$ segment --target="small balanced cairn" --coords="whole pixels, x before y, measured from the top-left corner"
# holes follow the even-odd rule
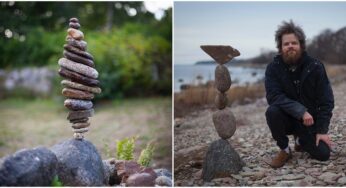
[[[203,181],[210,181],[215,178],[220,178],[227,177],[240,171],[244,165],[244,163],[236,151],[235,151],[227,140],[233,136],[236,130],[236,120],[230,108],[226,107],[228,101],[226,93],[229,89],[231,85],[231,77],[228,68],[223,65],[235,57],[240,55],[239,51],[230,46],[210,45],[204,45],[200,48],[214,59],[218,65],[215,70],[215,86],[218,91],[215,100],[215,104],[218,110],[212,114],[213,123],[217,132],[221,139],[212,142],[208,149],[204,160],[202,174]]]
[[[101,93],[101,89],[99,87],[98,74],[93,61],[93,57],[90,53],[86,52],[87,48],[87,44],[84,40],[83,42],[84,36],[83,32],[79,30],[80,26],[79,22],[77,18],[70,18],[69,27],[67,31],[68,34],[66,39],[67,44],[64,45],[63,58],[59,58],[58,64],[60,65],[59,74],[65,79],[60,82],[65,87],[62,91],[62,94],[67,98],[64,102],[64,106],[68,108],[70,111],[67,118],[72,124],[75,139],[84,139],[84,133],[87,132],[90,125],[89,119],[94,113],[92,100],[95,94]]]

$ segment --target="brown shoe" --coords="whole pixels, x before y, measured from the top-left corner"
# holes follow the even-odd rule
[[[282,150],[274,157],[269,165],[273,168],[278,168],[282,167],[292,156],[290,148],[289,150],[289,154],[287,153],[283,150]]]

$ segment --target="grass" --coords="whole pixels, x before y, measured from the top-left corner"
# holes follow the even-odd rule
[[[138,136],[135,151],[135,158],[138,158],[140,152],[146,145],[149,141],[153,140],[158,148],[172,148],[171,117],[172,111],[171,98],[165,97],[160,98],[138,99],[127,99],[120,101],[112,101],[100,102],[95,105],[95,115],[89,120],[91,123],[90,130],[86,134],[86,139],[92,142],[97,148],[103,159],[111,157],[115,157],[116,140],[120,140],[126,137]],[[48,147],[52,146],[66,139],[72,138],[73,133],[70,123],[66,119],[68,111],[63,105],[63,100],[59,99],[36,99],[32,100],[20,98],[0,100],[0,157],[13,153],[18,150],[24,148],[31,148],[42,145]],[[172,155],[171,150],[158,150],[154,153],[153,162],[154,165],[166,168],[171,169],[171,157]]]

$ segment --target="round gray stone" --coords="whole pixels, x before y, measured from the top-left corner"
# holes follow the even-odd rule
[[[155,182],[156,176],[154,178],[151,174],[147,173],[137,173],[130,175],[126,182],[126,186],[133,187],[151,187],[155,186]]]
[[[155,184],[162,187],[163,186],[173,187],[172,186],[172,181],[169,177],[165,176],[160,176],[155,179]]]
[[[31,149],[24,149],[17,152],[1,159],[0,170],[0,186],[51,186],[54,177],[57,173],[57,167],[58,161],[54,153],[46,148],[42,147]]]
[[[214,125],[219,136],[223,139],[227,139],[233,136],[236,130],[236,121],[234,116],[231,110],[228,107],[221,110],[214,112],[212,117]]]
[[[228,67],[226,67],[222,65],[218,65],[215,70],[215,85],[218,90],[222,93],[226,92],[230,87],[231,85],[231,79],[230,74],[227,68]]]
[[[226,93],[223,93],[217,92],[217,94],[215,98],[215,105],[219,110],[220,108],[220,110],[225,108],[228,102],[227,96]]]
[[[64,102],[64,106],[71,110],[87,110],[92,108],[93,107],[93,103],[90,101],[86,100],[70,99],[66,99]]]
[[[69,139],[53,146],[51,149],[55,154],[58,160],[58,175],[60,179],[64,186],[104,186],[104,169],[102,160],[97,150],[93,144],[87,140],[83,140]]]

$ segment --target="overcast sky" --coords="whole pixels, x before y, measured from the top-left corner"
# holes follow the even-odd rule
[[[217,44],[230,45],[242,52],[240,58],[248,58],[256,56],[260,54],[261,49],[268,50],[275,50],[274,34],[277,27],[283,20],[292,20],[303,28],[308,40],[319,34],[323,30],[328,28],[334,31],[346,26],[346,2],[174,2],[174,64],[192,64],[200,60],[211,60],[211,58],[201,50],[199,46],[203,44]]]

